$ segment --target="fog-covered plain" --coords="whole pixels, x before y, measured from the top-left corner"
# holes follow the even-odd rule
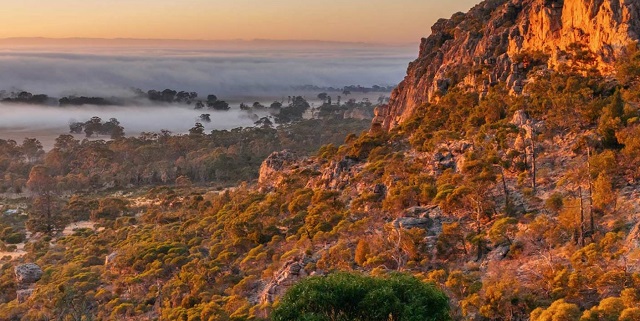
[[[117,118],[125,128],[133,134],[137,134],[144,131],[158,131],[164,128],[179,133],[188,131],[198,119],[199,115],[203,113],[211,114],[212,122],[204,125],[209,128],[229,129],[244,126],[251,126],[253,122],[248,113],[237,109],[226,111],[194,110],[188,106],[160,105],[137,107],[109,106],[51,107],[27,105],[14,105],[0,104],[0,128],[64,128],[68,130],[69,122],[86,121],[95,116],[101,117],[105,122],[111,118]]]
[[[398,83],[405,74],[407,63],[417,55],[416,48],[352,44],[317,43],[224,42],[190,46],[174,46],[158,44],[151,46],[106,46],[26,46],[0,49],[0,89],[10,90],[14,89],[46,94],[58,97],[66,95],[123,95],[129,93],[128,88],[135,87],[145,90],[170,88],[177,90],[195,91],[202,94],[211,93],[224,97],[248,95],[287,94],[293,86],[308,85],[340,87],[350,85],[390,85]]]
[[[56,137],[69,132],[69,123],[76,121],[86,121],[95,116],[101,117],[105,122],[111,118],[117,118],[125,129],[125,133],[129,136],[136,136],[143,132],[158,132],[163,128],[177,134],[186,133],[197,122],[202,122],[198,119],[200,114],[205,113],[211,114],[212,123],[203,123],[208,132],[213,129],[230,129],[238,127],[252,126],[254,121],[249,114],[238,109],[234,109],[227,112],[203,110],[199,111],[186,106],[167,106],[159,105],[130,107],[116,106],[105,106],[57,107],[5,104],[0,104],[0,139],[13,139],[20,142],[26,137],[34,137],[40,140],[47,149],[51,147]],[[84,135],[76,135],[80,140]],[[109,139],[106,136],[98,138]]]
[[[65,107],[0,104],[0,139],[13,139],[20,141],[26,137],[39,138],[46,147],[50,147],[56,136],[68,132],[69,121],[85,121],[95,115],[107,120],[113,117],[119,119],[129,137],[144,131],[157,132],[164,128],[176,133],[185,133],[192,127],[201,113],[211,113],[212,122],[205,125],[207,129],[226,129],[252,125],[254,120],[236,107],[242,102],[250,103],[257,101],[267,105],[275,100],[286,101],[289,95],[303,95],[313,104],[317,93],[295,91],[292,87],[307,85],[327,87],[387,85],[398,83],[404,75],[407,64],[417,54],[415,48],[410,47],[339,43],[302,42],[238,41],[195,43],[85,41],[80,39],[71,44],[52,42],[13,46],[8,44],[0,49],[0,90],[13,91],[27,91],[59,98],[67,95],[133,97],[132,88],[161,90],[166,88],[198,92],[201,98],[211,93],[231,103],[232,108],[229,112],[197,111],[188,106],[154,105],[131,99],[131,106],[97,107],[93,106]],[[365,96],[373,101],[382,93],[354,94],[348,98],[361,99]],[[335,98],[340,93],[329,93]]]

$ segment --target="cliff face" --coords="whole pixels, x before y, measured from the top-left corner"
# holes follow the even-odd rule
[[[575,64],[580,51],[582,56],[582,63],[596,68],[605,74],[613,72],[614,59],[628,44],[638,40],[640,33],[640,0],[487,0],[477,5],[466,14],[460,13],[453,15],[451,19],[440,19],[432,28],[432,34],[422,40],[418,59],[409,64],[406,77],[393,92],[389,105],[378,109],[373,123],[388,129],[392,128],[407,119],[418,106],[435,100],[455,85],[482,93],[502,81],[515,93],[522,92],[534,53],[545,56],[544,63],[548,68],[554,68],[567,61]]]

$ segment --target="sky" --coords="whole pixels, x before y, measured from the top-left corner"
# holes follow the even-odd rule
[[[253,0],[3,0],[0,20],[5,27],[0,29],[0,38],[26,37],[75,38],[199,39],[204,40],[251,39],[298,40],[318,40],[355,42],[400,43],[414,42],[430,34],[430,27],[438,18],[449,17],[457,11],[467,11],[480,0]]]

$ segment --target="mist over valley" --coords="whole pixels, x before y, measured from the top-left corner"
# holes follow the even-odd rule
[[[415,46],[366,45],[357,43],[289,42],[239,42],[215,42],[199,47],[182,47],[171,43],[146,46],[124,46],[117,43],[106,46],[11,46],[0,49],[0,88],[7,90],[19,90],[41,93],[51,96],[83,95],[100,96],[126,96],[132,87],[144,90],[169,88],[215,94],[224,97],[279,95],[290,95],[292,87],[307,85],[340,87],[351,85],[394,85],[404,78],[407,63],[417,55]]]
[[[354,85],[367,87],[397,83],[403,76],[407,61],[415,55],[413,46],[395,46],[352,43],[261,41],[228,41],[206,42],[101,40],[7,39],[0,41],[6,47],[0,50],[0,92],[4,98],[24,92],[48,96],[48,100],[40,105],[0,103],[0,138],[20,141],[26,137],[37,137],[48,149],[58,135],[68,133],[68,123],[87,120],[95,115],[103,119],[118,118],[128,135],[137,135],[142,132],[157,132],[163,129],[183,135],[198,121],[201,113],[211,113],[211,121],[203,124],[207,130],[253,126],[257,116],[263,115],[239,110],[239,105],[258,103],[268,106],[275,101],[286,103],[290,96],[302,96],[314,106],[323,104],[316,95],[324,90]],[[207,95],[214,94],[229,104],[230,111],[194,110],[194,105],[160,103],[139,98],[139,93],[167,88],[198,93],[198,99],[206,99]],[[58,106],[57,100],[63,97],[86,97],[97,97],[118,106]],[[388,92],[352,92],[346,99],[375,101],[381,96],[388,96]],[[339,90],[328,94],[335,99],[342,94]]]

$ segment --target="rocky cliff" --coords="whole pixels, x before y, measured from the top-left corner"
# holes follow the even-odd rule
[[[449,19],[442,19],[436,22],[429,37],[422,40],[418,59],[410,63],[406,77],[393,92],[389,105],[378,109],[373,123],[388,129],[392,128],[408,118],[419,105],[434,101],[453,87],[459,87],[485,94],[491,86],[503,83],[514,93],[521,93],[527,80],[527,74],[533,67],[546,68],[555,68],[565,63],[580,63],[604,73],[612,73],[614,60],[629,44],[638,40],[640,33],[640,0],[487,0],[477,5],[466,14],[456,13]]]

